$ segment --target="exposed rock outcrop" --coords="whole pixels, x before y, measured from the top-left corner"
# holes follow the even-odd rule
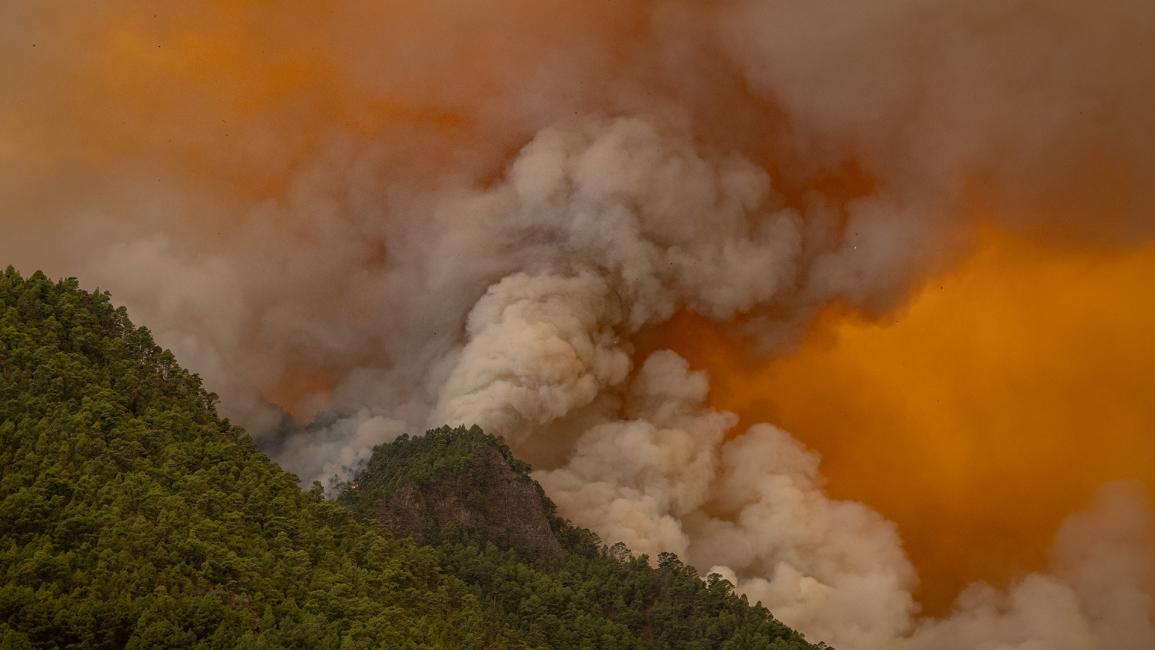
[[[361,516],[372,519],[394,535],[413,537],[421,541],[447,540],[458,537],[485,540],[538,557],[558,557],[564,552],[557,535],[553,506],[537,483],[528,474],[529,467],[512,456],[503,441],[476,428],[438,429],[419,437],[405,437],[377,448],[367,466],[345,490],[341,498],[353,504]]]

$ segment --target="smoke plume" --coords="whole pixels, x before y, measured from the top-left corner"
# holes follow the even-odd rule
[[[827,496],[817,455],[780,427],[745,422],[716,406],[707,377],[673,350],[644,350],[647,335],[683,314],[697,314],[755,356],[789,352],[831,304],[876,319],[896,313],[925,279],[945,271],[968,253],[982,224],[1064,245],[1124,250],[1155,235],[1155,6],[1147,0],[1044,2],[890,0],[860,3],[729,0],[349,2],[313,8],[230,1],[167,9],[141,2],[8,4],[0,10],[0,80],[8,95],[0,107],[0,256],[23,269],[40,268],[110,290],[221,397],[222,407],[304,482],[348,475],[378,442],[440,424],[481,424],[539,467],[538,477],[566,516],[640,552],[676,551],[701,570],[719,572],[790,625],[841,648],[1147,648],[1155,644],[1152,517],[1141,488],[1109,487],[1058,531],[1050,568],[1001,587],[972,585],[945,617],[922,617],[915,596],[918,579],[895,525],[863,503]]]

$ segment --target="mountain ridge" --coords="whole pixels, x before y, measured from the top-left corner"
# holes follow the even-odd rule
[[[284,648],[763,648],[815,648],[760,607],[751,606],[716,575],[704,580],[674,556],[662,554],[655,565],[620,546],[606,549],[594,535],[556,518],[540,488],[519,478],[527,469],[498,440],[479,430],[465,434],[495,450],[526,498],[540,497],[541,512],[561,552],[555,557],[488,529],[486,513],[447,534],[435,513],[421,509],[419,536],[367,521],[355,503],[326,500],[319,485],[301,492],[296,477],[275,465],[243,430],[216,415],[214,397],[103,292],[83,292],[75,278],[54,282],[38,271],[26,279],[9,266],[0,276],[0,514],[0,648]],[[434,468],[497,468],[494,456],[453,455],[462,448],[446,443],[449,454],[432,454]],[[437,437],[406,438],[417,452]]]
[[[529,465],[515,458],[502,440],[475,427],[441,427],[413,437],[406,435],[376,449],[353,481],[345,484],[337,500],[396,536],[410,536],[422,542],[476,538],[547,560],[558,558],[564,552],[559,536],[569,525],[555,515],[556,509],[539,484],[529,476]]]

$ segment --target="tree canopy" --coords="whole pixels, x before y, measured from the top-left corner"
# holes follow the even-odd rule
[[[368,491],[330,502],[316,484],[309,492],[261,452],[244,431],[216,414],[216,398],[103,293],[81,291],[76,280],[52,281],[39,272],[25,278],[9,266],[0,278],[0,648],[775,648],[812,648],[762,607],[751,606],[716,575],[704,580],[674,556],[662,555],[655,565],[621,547],[604,548],[593,534],[550,517],[567,550],[562,557],[543,560],[481,538],[460,537],[428,543],[390,536],[363,515],[367,496],[386,498],[398,485],[419,483],[447,469],[472,467],[470,457],[477,444],[496,445],[513,469],[523,474],[528,470],[500,441],[477,430],[444,430],[379,448],[362,478]]]

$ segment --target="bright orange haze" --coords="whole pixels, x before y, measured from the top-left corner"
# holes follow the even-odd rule
[[[711,374],[714,405],[740,414],[745,422],[768,421],[784,427],[820,452],[832,495],[864,501],[896,522],[924,582],[922,597],[934,610],[974,578],[1001,581],[1045,564],[1047,546],[1059,522],[1106,480],[1140,479],[1155,493],[1155,257],[1155,245],[1125,252],[1047,246],[1020,236],[987,233],[976,254],[947,276],[927,282],[906,308],[882,323],[834,310],[825,313],[795,353],[759,362],[723,327],[686,313],[651,335],[642,348],[671,347]],[[280,195],[297,164],[315,155],[334,130],[384,140],[404,152],[435,149],[426,132],[500,151],[506,142],[475,126],[468,111],[482,97],[515,93],[540,52],[564,43],[576,48],[588,32],[612,43],[630,44],[646,3],[570,3],[563,9],[524,0],[497,16],[483,3],[401,3],[364,4],[343,28],[364,25],[380,52],[341,51],[313,26],[326,23],[330,9],[302,9],[268,22],[263,3],[212,2],[167,18],[101,10],[99,24],[75,23],[39,48],[39,53],[79,42],[85,55],[54,76],[28,66],[23,86],[47,78],[48,113],[32,110],[0,120],[0,162],[17,161],[54,179],[55,159],[92,158],[92,164],[148,152],[253,195]],[[300,405],[331,387],[332,375],[322,369],[293,367],[265,390],[275,403]],[[813,188],[840,200],[868,193],[872,183],[855,165],[849,165]],[[374,62],[361,78],[340,68],[362,60]],[[453,7],[454,24],[444,23],[445,7]],[[489,29],[473,28],[483,18]]]
[[[982,579],[1001,583],[1024,571],[1045,567],[1048,544],[1063,517],[1081,506],[1102,482],[1120,479],[1140,479],[1155,495],[1155,357],[1155,245],[1123,253],[1064,249],[1033,243],[1025,237],[986,234],[975,255],[947,276],[926,283],[905,310],[880,323],[831,310],[824,315],[797,351],[782,358],[753,362],[744,347],[704,320],[686,313],[664,328],[649,345],[670,345],[711,374],[713,404],[740,414],[745,424],[765,420],[783,427],[820,452],[832,496],[863,501],[895,521],[924,583],[919,595],[932,613],[947,605],[966,582]]]

